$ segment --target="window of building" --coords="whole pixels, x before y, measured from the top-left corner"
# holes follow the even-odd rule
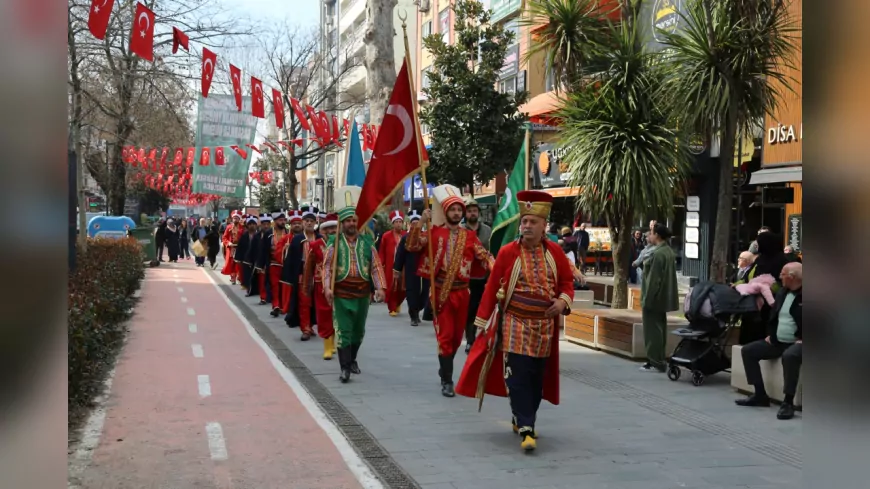
[[[432,34],[432,21],[430,20],[423,23],[422,28],[422,38],[426,38],[428,36]]]
[[[515,17],[504,24],[505,31],[512,32],[513,34],[513,38],[512,43],[517,43],[520,39],[520,33],[519,18]]]
[[[442,40],[448,45],[450,41],[449,35],[450,31],[449,14],[449,7],[445,7],[439,14],[439,32],[442,36]]]
[[[549,61],[546,66],[545,89],[547,92],[555,90],[555,74],[550,68]]]
[[[517,76],[512,76],[500,81],[498,89],[500,93],[514,94],[516,91]]]
[[[429,88],[430,84],[430,82],[428,74],[431,70],[431,66],[430,66],[421,70],[421,87],[424,88]]]
[[[421,128],[421,134],[426,135],[430,133],[430,129],[428,125],[429,124],[421,123],[420,130]]]

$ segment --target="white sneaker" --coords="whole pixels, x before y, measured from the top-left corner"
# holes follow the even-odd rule
[[[643,372],[661,373],[663,371],[656,368],[649,363],[648,363],[644,365],[638,369]]]

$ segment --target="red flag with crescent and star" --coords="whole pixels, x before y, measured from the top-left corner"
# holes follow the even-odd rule
[[[89,13],[88,24],[89,29],[96,39],[103,40],[105,37],[108,24],[110,20],[112,8],[114,4],[114,0],[92,0],[91,5],[91,9]]]
[[[225,165],[225,161],[224,148],[221,146],[219,146],[215,148],[215,165],[219,166],[223,166]]]
[[[208,97],[209,90],[213,79],[216,61],[216,54],[207,48],[203,48],[202,55],[202,91],[203,97]]]
[[[233,89],[233,93],[238,111],[242,111],[242,102],[241,83],[240,79],[241,75],[241,70],[237,67],[231,64],[229,66],[230,70],[231,78]]]
[[[153,61],[154,28],[155,14],[139,1],[135,14],[133,26],[131,26],[131,38],[129,46],[131,52],[148,61]]]
[[[302,108],[298,99],[290,98],[290,101],[292,109],[300,123],[302,130],[307,131],[311,130],[306,113]]]
[[[357,207],[356,212],[361,226],[368,222],[380,206],[390,199],[393,193],[403,185],[405,180],[421,170],[424,162],[429,159],[422,141],[415,115],[415,107],[408,69],[407,54],[398,75],[375,145]]]
[[[251,76],[252,90],[251,88],[252,102],[252,114],[256,117],[261,118],[265,118],[265,107],[261,80]]]
[[[189,36],[182,31],[176,27],[173,27],[173,35],[172,40],[173,44],[172,49],[172,53],[175,54],[178,50],[179,47],[183,48],[184,50],[189,52]]]
[[[280,129],[284,127],[284,121],[285,117],[283,101],[283,97],[281,92],[273,88],[272,91],[272,95],[275,119],[277,128]]]

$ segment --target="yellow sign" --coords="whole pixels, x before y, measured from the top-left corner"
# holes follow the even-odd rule
[[[750,137],[744,137],[742,141],[742,146],[737,142],[734,149],[735,153],[734,162],[733,166],[736,168],[740,166],[742,162],[751,160],[753,154],[755,149],[752,138]]]

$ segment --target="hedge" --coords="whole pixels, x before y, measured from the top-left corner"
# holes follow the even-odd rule
[[[103,380],[113,364],[115,355],[122,344],[126,333],[126,320],[130,317],[135,300],[133,296],[144,277],[144,266],[141,246],[134,238],[120,239],[90,239],[86,251],[77,250],[76,270],[69,274],[68,295],[68,398],[69,421],[71,425],[75,424],[80,414],[87,410],[95,396],[100,394]]]

